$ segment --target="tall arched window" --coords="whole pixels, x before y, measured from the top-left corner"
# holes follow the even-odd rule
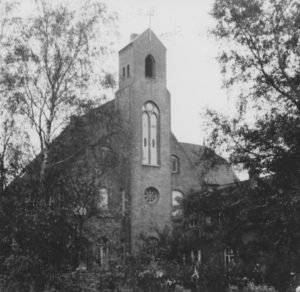
[[[142,144],[143,150],[143,156],[142,160],[144,164],[148,164],[149,162],[149,124],[149,116],[147,112],[145,111],[143,111],[142,116],[142,125],[143,139]]]
[[[159,148],[159,111],[155,104],[151,102],[146,102],[142,109],[142,163],[152,165],[158,165],[159,161],[159,152],[158,154]]]
[[[155,76],[155,60],[152,55],[148,55],[145,60],[145,76],[149,78],[154,78]]]

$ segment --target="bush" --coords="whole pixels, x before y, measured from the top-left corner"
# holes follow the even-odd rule
[[[4,264],[8,273],[1,275],[2,280],[0,285],[1,291],[13,291],[23,292],[31,291],[35,287],[40,287],[46,278],[42,264],[38,257],[32,256],[31,257],[22,255],[11,255],[6,259]]]
[[[265,285],[257,285],[257,286],[252,282],[251,282],[245,287],[244,287],[242,291],[245,292],[276,292],[275,288]]]

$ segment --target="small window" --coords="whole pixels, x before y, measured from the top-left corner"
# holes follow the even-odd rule
[[[148,238],[146,243],[147,251],[147,252],[150,256],[151,254],[151,262],[155,263],[155,255],[159,254],[158,253],[158,247],[159,241],[157,237],[151,236],[149,237]]]
[[[202,250],[200,249],[198,250],[192,250],[191,253],[191,262],[194,263],[201,264],[202,262]]]
[[[123,78],[127,77],[126,76],[126,71],[124,66],[123,68]]]
[[[172,193],[172,215],[173,219],[180,219],[182,217],[182,213],[181,202],[183,198],[183,193],[179,191],[175,190],[173,190]]]
[[[180,171],[180,162],[179,157],[178,157],[174,155],[172,155],[172,173],[179,173]]]
[[[97,257],[99,265],[102,270],[108,270],[109,266],[109,254],[108,239],[105,237],[99,237],[97,241]]]
[[[205,217],[205,224],[209,226],[211,226],[213,222],[212,218],[213,220],[212,216],[208,215]]]
[[[157,189],[153,187],[150,187],[145,190],[144,197],[146,202],[151,205],[156,203],[158,201],[159,197],[159,193]]]
[[[227,267],[228,266],[236,263],[236,253],[232,250],[234,249],[226,248],[224,251],[224,265]]]
[[[205,214],[204,219],[204,224],[207,226],[216,226],[221,224],[223,219],[222,218],[222,213],[220,212],[210,212],[209,214]]]
[[[198,264],[202,264],[202,256],[203,258],[202,254],[202,250],[200,249],[201,250],[197,250],[197,262]]]
[[[158,238],[154,237],[155,236],[152,236],[148,237],[148,245],[152,246],[153,247],[159,246],[158,245]]]
[[[189,226],[190,228],[194,228],[198,227],[198,222],[197,218],[194,218],[189,221]]]
[[[148,78],[154,78],[155,76],[155,61],[152,55],[148,55],[145,60],[145,76]]]
[[[109,264],[109,250],[107,246],[100,246],[99,249],[99,262],[101,269],[106,270],[108,270]]]
[[[130,76],[130,67],[131,66],[127,65],[127,78],[131,77]]]
[[[102,147],[101,148],[101,164],[105,164],[103,163],[107,162],[109,156],[110,150],[110,148],[104,146]]]
[[[100,187],[99,194],[97,200],[97,208],[100,210],[108,210],[108,192],[107,188],[103,188],[105,187],[101,188]]]

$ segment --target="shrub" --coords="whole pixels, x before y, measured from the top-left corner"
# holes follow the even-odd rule
[[[256,285],[252,282],[249,282],[247,286],[243,288],[242,292],[276,292],[275,288],[265,285]]]

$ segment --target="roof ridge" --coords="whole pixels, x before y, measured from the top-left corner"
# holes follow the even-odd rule
[[[165,49],[167,49],[166,47],[156,34],[154,32],[151,28],[148,28],[142,32],[138,34],[137,35],[134,39],[129,41],[130,42],[123,47],[123,48],[118,51],[118,53],[120,53],[137,41],[141,36],[148,32],[149,33],[155,37],[161,44]]]

